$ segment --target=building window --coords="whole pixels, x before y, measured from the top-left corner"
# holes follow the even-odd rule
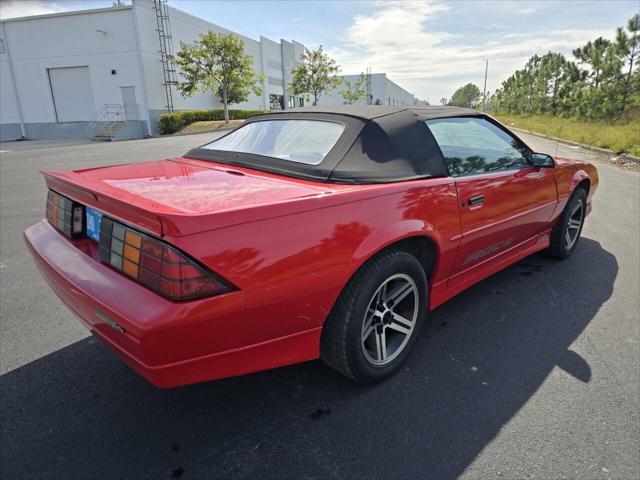
[[[267,66],[272,69],[279,71],[282,71],[283,67],[282,63],[272,60],[267,60]]]
[[[282,87],[283,85],[284,87],[284,80],[281,78],[279,78],[270,76],[269,75],[268,80],[269,85],[278,86]]]
[[[301,97],[288,96],[288,104],[287,102],[288,108],[304,107],[304,99]]]
[[[270,94],[269,96],[270,110],[284,110],[284,99],[283,95]]]

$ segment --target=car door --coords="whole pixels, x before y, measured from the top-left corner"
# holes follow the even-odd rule
[[[450,175],[454,177],[460,206],[461,241],[451,273],[452,285],[474,270],[481,270],[489,262],[499,261],[498,257],[519,248],[525,248],[537,241],[537,237],[547,226],[557,202],[557,191],[552,169],[533,167],[530,161],[530,150],[521,141],[497,124],[484,117],[457,117],[429,120],[427,123],[445,158]]]

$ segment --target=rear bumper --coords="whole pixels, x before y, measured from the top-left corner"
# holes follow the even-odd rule
[[[246,345],[243,341],[244,292],[236,291],[214,297],[185,302],[172,302],[141,286],[93,258],[43,220],[25,231],[25,240],[43,276],[52,289],[79,319],[120,358],[155,386],[167,388],[253,372],[318,358],[321,327],[307,330],[255,344]]]

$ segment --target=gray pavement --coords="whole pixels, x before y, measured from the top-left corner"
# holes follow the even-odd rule
[[[76,321],[40,278],[21,239],[22,230],[42,218],[46,190],[38,168],[64,169],[142,161],[178,155],[212,137],[210,134],[99,144],[68,142],[16,142],[0,144],[0,373],[0,478],[349,478],[537,478],[640,479],[640,290],[640,175],[607,164],[599,155],[521,133],[533,148],[555,155],[593,160],[599,168],[601,185],[576,254],[567,261],[555,261],[537,254],[471,288],[432,313],[405,367],[392,379],[373,387],[357,387],[317,361],[243,377],[170,390],[155,389],[117,360]]]

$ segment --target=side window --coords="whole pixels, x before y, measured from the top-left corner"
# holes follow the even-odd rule
[[[451,176],[463,176],[519,168],[529,165],[527,148],[516,139],[490,121],[481,118],[469,117],[459,117],[429,120],[425,121],[434,136],[444,156]]]

